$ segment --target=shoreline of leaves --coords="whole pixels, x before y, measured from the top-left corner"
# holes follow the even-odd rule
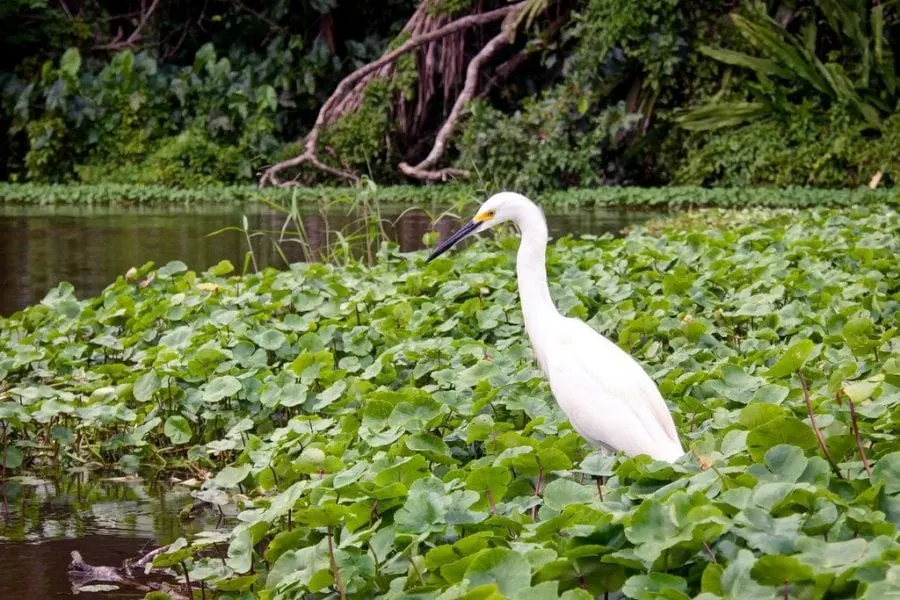
[[[489,192],[477,187],[453,184],[440,186],[367,186],[363,188],[331,187],[258,188],[254,186],[223,185],[198,188],[175,188],[163,186],[115,184],[85,184],[73,185],[0,182],[0,203],[35,205],[110,205],[181,204],[269,202],[288,205],[294,197],[299,203],[336,202],[352,202],[362,194],[382,202],[420,206],[428,204],[452,205],[463,201],[484,200]],[[710,188],[691,186],[678,186],[651,188],[606,186],[597,188],[562,190],[537,194],[533,197],[544,207],[553,209],[599,207],[619,207],[637,209],[677,209],[707,207],[734,208],[767,207],[777,208],[850,207],[857,205],[882,205],[900,208],[900,191],[893,188],[870,190],[866,188],[836,190],[801,187],[771,188]]]
[[[228,535],[202,535],[156,559],[159,565],[188,565],[192,580],[217,589],[220,598],[361,597],[386,598],[587,598],[618,591],[630,598],[807,598],[833,595],[878,598],[900,590],[900,439],[900,339],[896,335],[900,217],[894,211],[857,208],[846,211],[756,212],[732,227],[711,229],[701,217],[693,227],[555,242],[548,257],[552,294],[561,311],[586,320],[643,362],[667,399],[690,455],[674,465],[604,456],[588,449],[554,405],[525,341],[514,284],[514,238],[480,244],[425,266],[422,253],[402,254],[386,244],[374,266],[303,264],[234,279],[226,262],[199,276],[179,263],[138,269],[93,300],[77,302],[64,284],[38,305],[0,322],[0,371],[8,387],[0,399],[4,428],[24,467],[94,461],[129,471],[154,463],[215,474],[196,495],[207,502],[243,504],[238,526]],[[833,469],[809,420],[811,411]]]

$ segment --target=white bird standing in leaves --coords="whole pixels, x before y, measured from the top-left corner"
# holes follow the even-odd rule
[[[673,461],[684,454],[670,413],[655,383],[630,355],[582,321],[561,315],[556,308],[549,293],[545,263],[548,234],[546,221],[540,208],[524,196],[511,192],[502,192],[492,196],[482,205],[474,218],[436,248],[426,261],[431,261],[445,252],[462,239],[507,221],[515,222],[521,234],[516,266],[519,294],[526,330],[540,368],[549,382],[552,393],[576,431],[590,443],[614,452],[621,451],[630,456],[646,454],[657,460]]]

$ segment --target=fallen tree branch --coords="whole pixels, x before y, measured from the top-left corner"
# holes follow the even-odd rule
[[[166,551],[169,546],[165,546],[149,553],[132,564],[130,560],[126,560],[123,567],[97,566],[86,563],[78,551],[71,551],[72,560],[68,568],[69,578],[75,593],[92,582],[101,582],[112,583],[146,593],[153,591],[165,591],[172,600],[188,600],[189,596],[183,594],[172,587],[163,583],[148,582],[144,584],[135,578],[131,571],[132,567],[143,567],[150,563],[154,557]]]
[[[318,159],[317,154],[319,137],[323,128],[328,122],[334,107],[339,105],[355,84],[370,74],[393,62],[401,56],[423,45],[469,28],[486,24],[502,19],[525,6],[525,0],[488,12],[461,17],[437,29],[411,38],[397,48],[387,53],[377,60],[367,64],[348,75],[342,80],[320,109],[316,120],[305,141],[303,154],[270,166],[261,174],[259,187],[264,187],[267,183],[284,187],[292,183],[278,180],[277,174],[285,169],[308,163],[323,171],[355,183],[359,181],[359,177],[354,173],[327,166]]]
[[[534,50],[524,49],[496,67],[492,76],[486,85],[487,89],[493,88],[511,76],[519,67],[537,53]],[[542,35],[546,38],[550,38],[556,35],[559,31],[568,21],[569,13],[566,11],[561,14],[544,29]]]
[[[328,125],[341,115],[355,112],[362,105],[365,90],[369,83],[377,79],[385,80],[390,79],[395,71],[395,62],[390,62],[358,79],[339,101],[330,107],[329,113],[325,115],[324,123]],[[402,29],[401,35],[406,34],[412,39],[427,33],[426,25],[429,21],[428,2],[420,2],[418,7]],[[438,23],[439,28],[447,23]],[[426,51],[431,49],[430,43]]]
[[[166,545],[149,552],[132,564],[130,561],[126,561],[126,570],[130,571],[131,568],[143,568],[148,564],[152,563],[155,557],[168,551],[170,545]]]

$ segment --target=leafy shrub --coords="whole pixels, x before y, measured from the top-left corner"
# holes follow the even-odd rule
[[[260,71],[251,64],[235,66],[228,58],[218,56],[211,45],[202,46],[191,67],[160,66],[148,53],[119,52],[97,72],[83,67],[78,50],[69,50],[57,64],[45,63],[40,80],[29,84],[13,79],[5,87],[5,103],[13,108],[12,134],[28,133],[27,178],[38,181],[64,181],[81,172],[89,182],[107,181],[136,183],[177,182],[183,185],[206,185],[221,177],[217,183],[252,180],[256,168],[268,162],[280,145],[277,140],[279,97],[274,86],[260,82]],[[288,102],[291,94],[283,94],[282,102]],[[281,56],[275,51],[272,61]]]
[[[386,141],[393,132],[391,121],[389,98],[394,92],[394,87],[377,81],[367,85],[361,106],[357,111],[339,118],[322,132],[320,146],[356,172],[364,173],[377,180],[392,179],[396,171],[395,154],[391,152]]]
[[[836,2],[815,2],[801,10],[781,11],[777,21],[758,3],[732,15],[735,30],[744,38],[744,43],[701,46],[702,53],[751,75],[743,84],[721,92],[712,100],[680,115],[679,122],[689,130],[716,133],[695,135],[687,144],[687,156],[676,177],[677,182],[734,185],[817,185],[833,187],[867,184],[879,171],[885,175],[885,183],[897,183],[900,165],[897,145],[900,90],[894,59],[897,20],[896,5],[847,0]]]
[[[582,84],[602,86],[610,79],[622,75],[629,63],[636,64],[650,87],[660,89],[677,74],[678,69],[688,56],[687,50],[689,38],[698,33],[693,30],[691,19],[696,17],[696,3],[692,3],[694,12],[687,2],[676,0],[654,0],[638,3],[633,0],[591,0],[577,12],[571,34],[578,40],[571,57],[573,74]]]
[[[789,10],[781,16],[796,32],[769,16],[763,4],[750,4],[746,14],[732,13],[732,20],[736,28],[759,56],[729,49],[703,46],[700,51],[724,63],[749,70],[757,76],[758,84],[748,86],[740,92],[752,95],[757,102],[751,105],[727,102],[706,104],[684,115],[681,121],[689,128],[706,129],[731,125],[736,107],[752,108],[745,114],[745,120],[754,120],[773,113],[792,114],[796,105],[828,103],[846,110],[859,123],[878,128],[881,116],[893,114],[900,106],[900,83],[893,57],[892,25],[897,23],[896,7],[888,3],[869,4],[863,0],[815,2],[805,12]]]
[[[48,116],[38,121],[29,122],[25,128],[28,140],[28,151],[25,156],[25,163],[28,179],[52,182],[63,182],[71,179],[71,172],[77,159],[73,152],[80,144],[76,136],[71,131],[68,125],[63,119],[53,116]]]
[[[720,76],[713,61],[691,50],[701,43],[717,39],[716,19],[723,8],[720,3],[654,0],[648,4],[629,0],[593,0],[577,6],[563,36],[564,45],[543,47],[543,63],[554,76],[528,79],[521,85],[526,90],[541,89],[519,101],[511,101],[509,92],[498,93],[493,106],[476,105],[459,141],[459,167],[476,170],[488,182],[529,190],[593,186],[605,184],[656,184],[666,179],[684,152],[679,144],[671,144],[673,151],[661,157],[659,148],[672,134],[671,119],[665,114],[691,97],[702,97],[717,86]]]
[[[810,185],[824,187],[850,187],[868,184],[879,171],[884,174],[883,185],[900,184],[900,115],[894,115],[885,121],[879,130],[861,124],[841,109],[835,109],[824,115],[816,107],[808,105],[788,116],[773,117],[733,129],[720,130],[696,136],[691,140],[685,161],[676,175],[676,182],[683,184],[740,186],[757,185]]]
[[[527,99],[520,110],[509,116],[484,103],[476,103],[459,141],[459,166],[476,171],[494,186],[529,191],[601,185],[610,181],[622,181],[625,177],[616,170],[614,153],[619,147],[619,140],[634,129],[639,116],[627,114],[622,103],[607,109],[594,116],[586,115],[588,108],[585,97],[555,90],[539,99]]]
[[[79,177],[85,184],[102,183],[147,185],[159,185],[177,188],[190,188],[227,185],[250,179],[251,174],[246,171],[247,165],[239,148],[232,146],[222,146],[208,139],[203,132],[193,129],[172,137],[157,141],[158,148],[139,162],[130,161],[119,164],[104,161],[75,167]]]

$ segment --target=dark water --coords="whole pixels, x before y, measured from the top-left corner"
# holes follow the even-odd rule
[[[178,512],[193,501],[188,488],[167,486],[154,482],[100,480],[76,473],[54,481],[29,478],[11,479],[2,491],[2,515],[0,519],[0,598],[49,599],[76,598],[86,600],[143,598],[144,592],[121,587],[113,591],[75,593],[67,573],[72,551],[78,551],[87,564],[119,567],[127,559],[136,559],[150,550],[201,530],[215,528],[219,523],[219,515],[203,513],[191,520],[180,521]]]
[[[229,231],[210,237],[211,232],[230,226],[241,226],[245,212],[250,231],[279,230],[285,221],[284,214],[265,208],[230,206],[159,207],[34,207],[0,205],[0,316],[5,316],[41,300],[50,289],[65,281],[74,285],[77,295],[83,298],[95,295],[131,267],[154,261],[159,267],[173,260],[182,260],[190,269],[200,272],[224,259],[229,259],[240,271],[248,248],[243,232]],[[617,232],[627,225],[646,220],[651,214],[617,210],[576,211],[547,214],[552,236]],[[423,248],[422,235],[436,229],[445,237],[457,227],[458,220],[444,217],[435,225],[426,213],[419,211],[402,213],[405,207],[383,207],[384,230],[405,252]],[[302,215],[310,249],[316,257],[334,247],[336,236],[326,232],[359,230],[360,217],[343,211],[333,211],[324,216],[312,210]],[[257,236],[252,241],[259,266],[283,266],[284,262],[269,240]],[[280,245],[290,262],[308,258],[299,244],[285,243]],[[475,206],[466,210],[467,218]]]

